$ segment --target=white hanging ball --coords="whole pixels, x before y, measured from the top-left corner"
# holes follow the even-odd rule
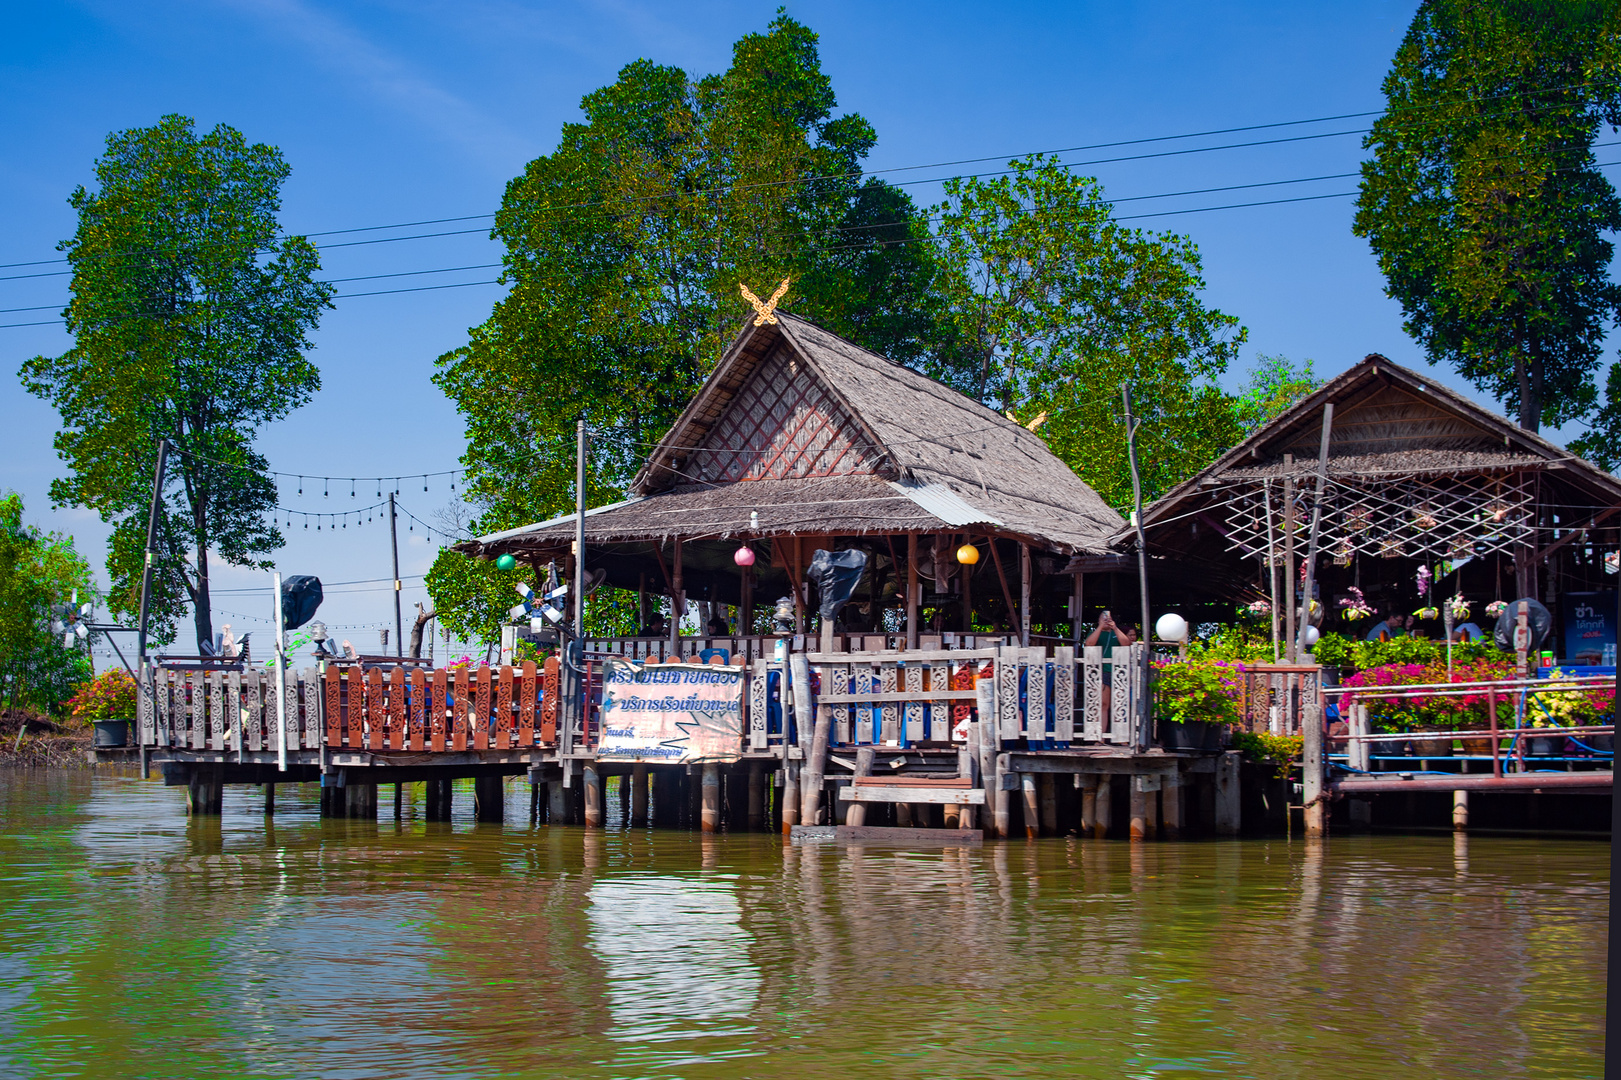
[[[1320,637],[1320,632],[1315,626],[1307,625],[1304,629],[1303,639],[1306,647],[1309,649],[1317,643]]]
[[[1171,642],[1180,642],[1187,639],[1189,628],[1185,619],[1176,613],[1168,613],[1161,616],[1155,624],[1155,634],[1159,640]]]

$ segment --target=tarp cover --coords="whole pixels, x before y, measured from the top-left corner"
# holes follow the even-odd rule
[[[817,548],[807,570],[807,578],[819,589],[819,611],[824,620],[835,620],[840,610],[851,598],[861,579],[869,559],[865,550],[853,549],[835,552]]]
[[[680,664],[645,665],[609,658],[603,664],[602,731],[597,753],[599,759],[674,764],[735,761],[741,756],[743,668],[720,665]]]
[[[1553,620],[1550,612],[1543,604],[1531,598],[1524,598],[1528,611],[1528,620],[1530,635],[1529,651],[1535,652],[1541,649],[1548,640],[1552,630]],[[1513,601],[1499,618],[1494,629],[1494,640],[1498,649],[1505,652],[1515,652],[1514,634],[1517,624],[1518,605],[1522,601]]]
[[[316,577],[308,575],[293,575],[283,580],[281,587],[282,592],[283,626],[284,630],[291,630],[303,625],[313,618],[324,597],[321,581]]]

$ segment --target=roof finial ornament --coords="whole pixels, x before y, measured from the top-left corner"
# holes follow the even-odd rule
[[[763,302],[743,283],[739,283],[741,294],[752,306],[756,314],[752,324],[757,327],[767,323],[774,324],[778,321],[774,313],[779,302],[788,290],[791,279],[786,277],[767,301]]]

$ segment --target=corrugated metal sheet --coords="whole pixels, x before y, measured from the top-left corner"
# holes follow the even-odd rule
[[[987,524],[1004,527],[1004,522],[970,504],[951,488],[941,483],[923,484],[892,482],[890,486],[909,498],[919,506],[948,525],[961,526],[972,524]]]
[[[480,544],[488,544],[520,536],[564,523],[576,520],[578,514],[571,512],[548,520],[478,537],[476,542]],[[638,496],[626,500],[586,510],[584,516],[588,518],[642,501],[642,497]]]

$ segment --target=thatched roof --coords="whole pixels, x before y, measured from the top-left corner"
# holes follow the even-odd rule
[[[1268,423],[1201,472],[1144,509],[1144,530],[1190,512],[1189,500],[1212,488],[1285,475],[1284,454],[1293,454],[1292,473],[1300,480],[1316,474],[1324,404],[1335,405],[1329,448],[1329,477],[1388,478],[1482,472],[1553,471],[1599,506],[1621,504],[1621,480],[1537,434],[1528,431],[1416,371],[1402,367],[1377,354],[1372,354]],[[1116,539],[1131,543],[1133,534],[1123,529]]]
[[[1123,520],[1032,432],[953,390],[788,313],[778,312],[778,324],[745,324],[712,375],[646,461],[626,502],[590,513],[585,524],[588,544],[783,535],[971,531],[1016,537],[1064,554],[1104,552]],[[478,556],[555,548],[573,537],[572,515],[459,544],[457,549]]]

